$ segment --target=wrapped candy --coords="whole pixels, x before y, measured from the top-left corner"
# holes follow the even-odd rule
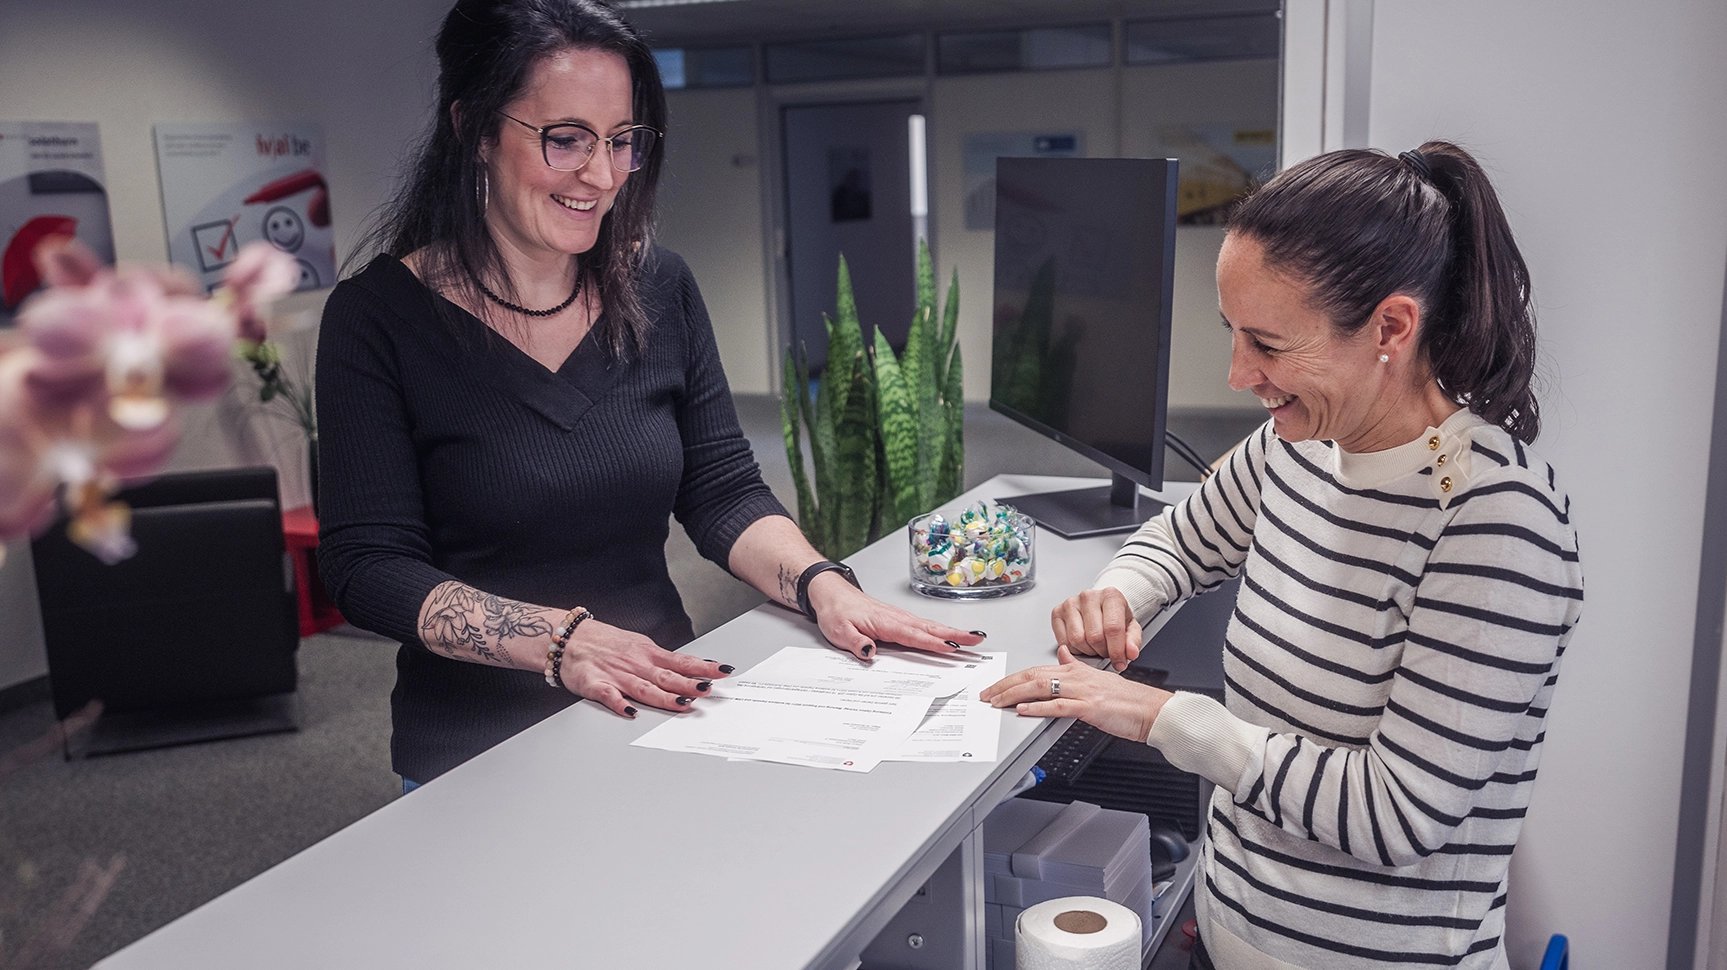
[[[960,510],[948,510],[919,517],[908,524],[910,547],[910,572],[914,588],[929,595],[963,598],[997,596],[1030,587],[1034,574],[1033,553],[1034,523],[1009,505],[980,502]]]

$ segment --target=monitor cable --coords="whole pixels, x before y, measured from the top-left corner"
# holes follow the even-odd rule
[[[1165,430],[1166,448],[1194,467],[1199,473],[1201,481],[1212,474],[1212,469],[1199,455],[1196,450],[1173,432]]]

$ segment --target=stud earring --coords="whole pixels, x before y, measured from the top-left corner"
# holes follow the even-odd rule
[[[1383,364],[1389,362],[1390,358],[1389,354],[1385,353],[1381,353],[1378,357],[1379,362]]]

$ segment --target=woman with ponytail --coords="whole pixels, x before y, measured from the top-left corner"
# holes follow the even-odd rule
[[[1235,211],[1218,262],[1219,304],[1232,349],[1229,385],[1256,395],[1271,417],[1193,495],[1136,532],[1090,588],[1053,611],[1058,664],[1017,672],[983,692],[984,699],[1026,715],[1072,717],[1161,749],[1173,764],[1215,781],[1197,887],[1198,967],[1333,970],[1428,966],[1502,970],[1509,862],[1532,792],[1560,661],[1580,615],[1583,582],[1568,500],[1552,469],[1529,449],[1540,427],[1533,383],[1535,336],[1528,272],[1492,186],[1477,161],[1457,145],[1435,141],[1396,156],[1369,150],[1334,151],[1284,170]],[[1072,659],[1090,653],[1121,669],[1139,655],[1143,625],[1167,606],[1242,576],[1223,650],[1225,701],[1145,686]]]

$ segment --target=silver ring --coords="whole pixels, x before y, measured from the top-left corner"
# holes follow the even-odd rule
[[[1058,698],[1061,693],[1061,682],[1059,678],[1051,678],[1050,682],[1049,691],[1051,698]]]

